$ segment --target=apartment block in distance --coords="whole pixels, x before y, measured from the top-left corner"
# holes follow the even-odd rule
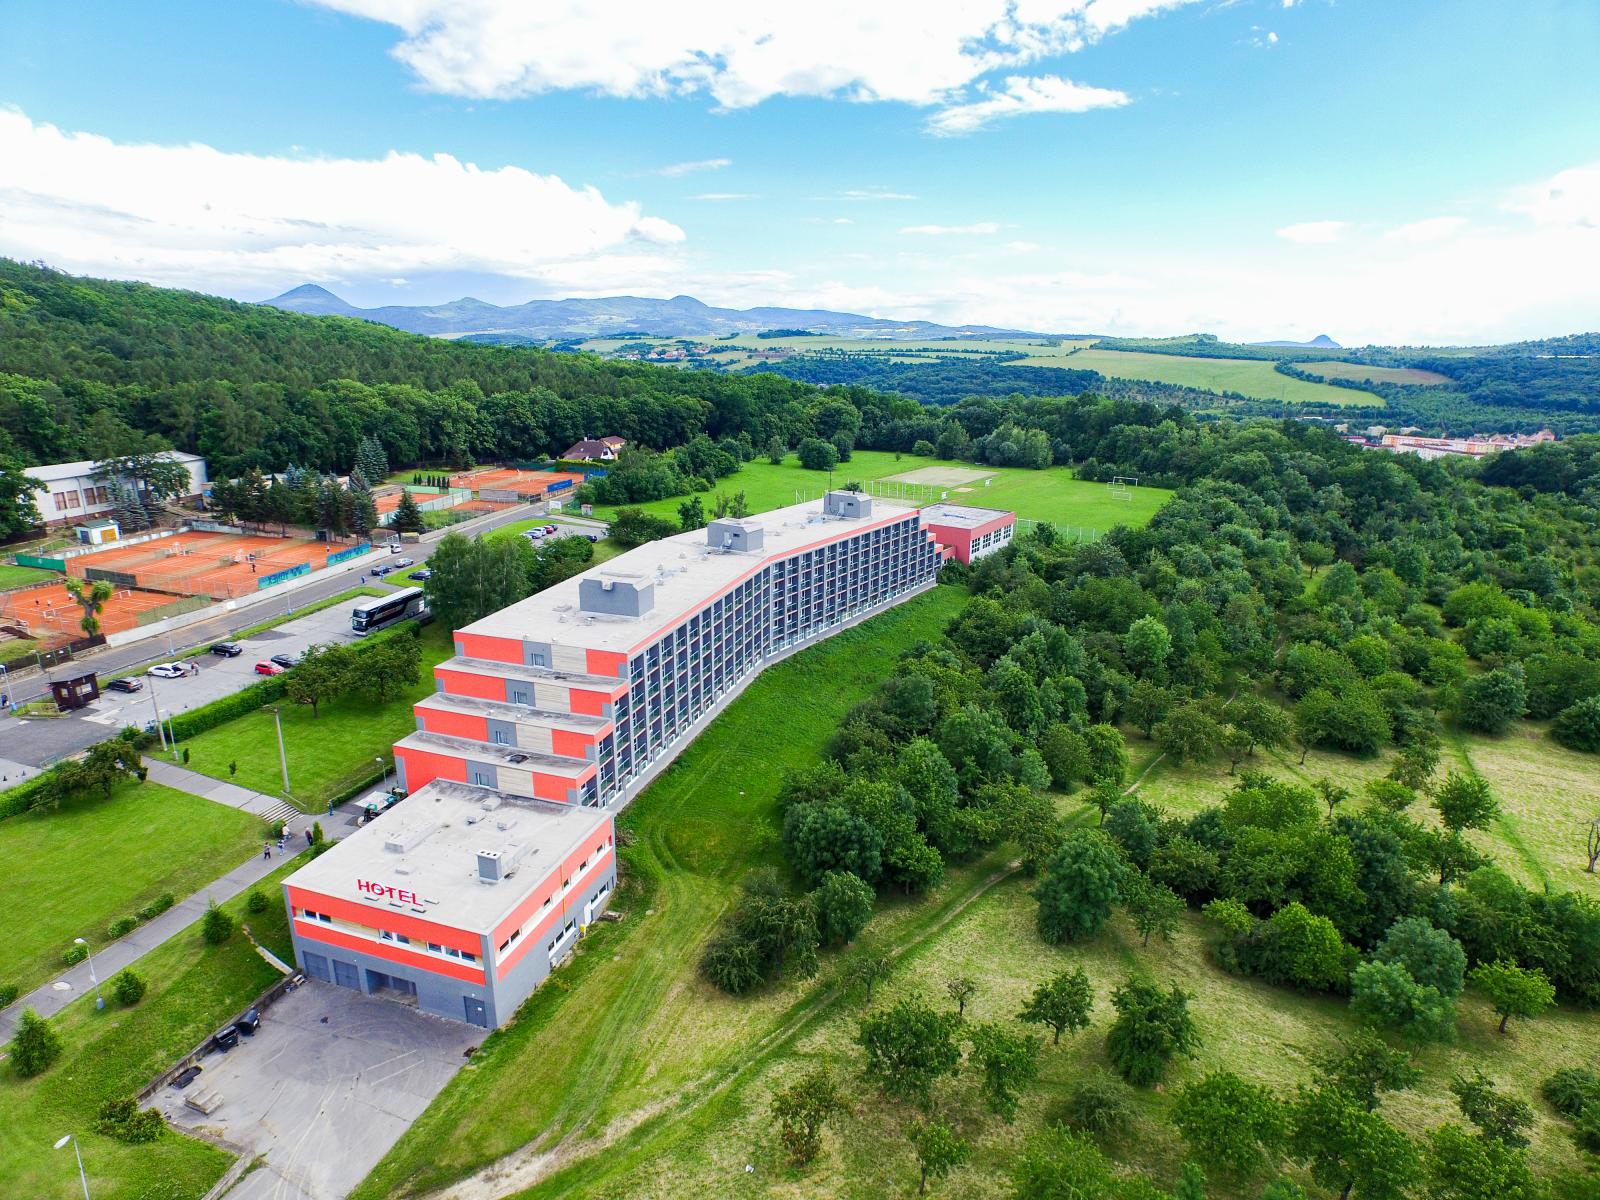
[[[949,549],[951,557],[963,563],[971,563],[1011,543],[1015,530],[1015,514],[1008,511],[938,502],[922,509],[923,521],[939,544]]]
[[[455,632],[456,655],[436,668],[437,693],[416,705],[417,730],[394,746],[402,785],[414,792],[438,779],[514,796],[578,806],[602,806],[628,799],[763,665],[933,585],[949,550],[938,544],[917,509],[843,490],[814,501],[743,519],[716,519],[707,528],[651,542]]]

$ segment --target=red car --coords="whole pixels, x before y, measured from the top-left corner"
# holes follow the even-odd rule
[[[270,676],[285,672],[285,668],[277,664],[270,661],[263,660],[256,663],[254,669],[256,674]]]

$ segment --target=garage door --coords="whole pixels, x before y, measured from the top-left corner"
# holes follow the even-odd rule
[[[355,965],[335,959],[332,962],[334,981],[337,985],[359,991],[358,973]]]
[[[324,955],[308,952],[303,952],[302,957],[305,971],[312,978],[326,982],[331,981],[331,974],[328,959]]]

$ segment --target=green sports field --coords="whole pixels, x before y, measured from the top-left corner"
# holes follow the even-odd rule
[[[1096,371],[1109,377],[1171,384],[1218,392],[1233,392],[1253,398],[1280,401],[1291,404],[1314,403],[1337,405],[1380,405],[1385,402],[1375,394],[1292,378],[1276,371],[1273,363],[1265,360],[1223,359],[1085,348],[1056,365]]]
[[[1117,499],[1105,484],[1077,481],[1068,468],[1058,467],[1040,471],[1018,468],[983,467],[968,463],[946,462],[883,451],[857,451],[831,474],[835,486],[883,480],[937,466],[983,474],[986,478],[948,487],[926,488],[914,492],[920,502],[939,499],[939,491],[951,502],[1013,510],[1022,518],[1055,523],[1062,528],[1102,533],[1117,524],[1143,526],[1172,493],[1163,489],[1135,486],[1128,499]],[[699,494],[708,512],[718,491],[731,495],[742,490],[753,513],[819,498],[830,482],[828,473],[803,469],[792,454],[776,467],[762,457],[745,464],[737,474],[718,481],[713,491]],[[676,521],[683,496],[640,505],[647,511]],[[616,506],[597,506],[595,515],[606,520],[614,516]]]

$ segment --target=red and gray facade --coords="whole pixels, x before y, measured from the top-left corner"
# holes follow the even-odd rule
[[[1016,518],[1013,512],[956,504],[940,503],[927,506],[921,511],[924,524],[940,545],[947,548],[951,558],[964,563],[971,563],[1008,545],[1014,536]]]

